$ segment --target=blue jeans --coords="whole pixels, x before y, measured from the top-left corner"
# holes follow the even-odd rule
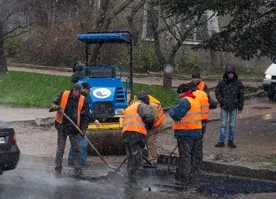
[[[84,137],[80,136],[77,137],[79,137],[79,141],[81,153],[81,164],[83,165],[87,164],[87,150],[88,142]],[[73,151],[71,146],[70,149],[68,157],[68,165],[72,165],[73,163]]]
[[[221,121],[220,126],[220,142],[222,142],[224,143],[226,135],[226,130],[228,118],[229,115],[229,130],[228,141],[232,141],[234,140],[235,132],[236,123],[237,113],[237,109],[229,110],[221,109],[220,116]]]

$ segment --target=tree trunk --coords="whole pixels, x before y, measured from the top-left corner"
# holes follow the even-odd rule
[[[0,23],[0,74],[6,74],[8,72],[7,68],[6,57],[5,59],[4,48],[4,40],[3,25],[1,20]]]
[[[164,71],[163,76],[163,87],[167,90],[173,89],[172,88],[172,74],[171,73],[167,73],[165,69]]]

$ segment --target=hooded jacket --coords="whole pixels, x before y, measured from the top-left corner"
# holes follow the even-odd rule
[[[238,80],[238,76],[235,71],[234,67],[228,67],[223,76],[223,79],[219,81],[216,88],[215,93],[217,99],[220,104],[220,107],[227,110],[232,110],[234,109],[243,110],[244,102],[244,91],[243,86],[240,80]],[[229,73],[230,72],[234,74],[234,75],[233,79],[229,79],[227,73]]]

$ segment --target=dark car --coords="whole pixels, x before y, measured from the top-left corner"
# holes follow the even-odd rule
[[[15,169],[19,160],[20,154],[19,148],[18,147],[16,143],[15,134],[15,132],[13,128],[5,127],[0,127],[0,174],[2,174],[4,170],[5,171]]]

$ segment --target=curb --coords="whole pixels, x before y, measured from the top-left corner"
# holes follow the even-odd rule
[[[207,172],[211,172],[229,175],[236,176],[253,178],[254,179],[271,180],[276,181],[276,170],[264,169],[253,169],[248,167],[242,166],[225,164],[208,161],[203,161],[203,165],[202,170]],[[164,154],[160,154],[158,157],[158,163],[167,165],[169,164],[172,166],[177,166],[179,160],[178,156],[174,156],[170,157],[169,155]]]

